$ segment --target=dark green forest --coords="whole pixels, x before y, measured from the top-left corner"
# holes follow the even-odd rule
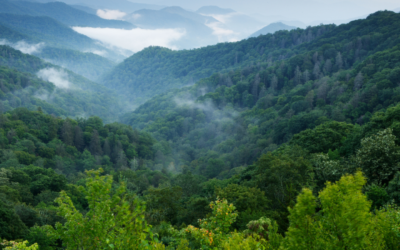
[[[148,48],[127,59],[102,76],[101,85],[30,55],[26,55],[7,46],[0,46],[0,239],[4,240],[0,248],[17,249],[181,249],[400,249],[400,52],[400,14],[388,11],[381,11],[362,19],[338,26],[328,25],[278,32],[233,43],[225,43],[194,50],[174,51],[157,47]],[[66,71],[70,82],[79,88],[63,89],[41,78],[38,71],[49,68]],[[52,55],[72,62],[76,58],[53,50]],[[43,91],[53,94],[53,98],[39,98]],[[134,111],[128,112],[129,105],[141,104]],[[99,58],[99,67],[106,67]]]

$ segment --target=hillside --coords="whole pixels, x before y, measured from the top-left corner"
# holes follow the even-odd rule
[[[78,117],[83,117],[96,115],[108,122],[115,121],[120,113],[127,109],[126,105],[116,94],[105,88],[78,75],[54,65],[47,63],[36,57],[22,53],[7,46],[0,46],[0,58],[2,85],[0,98],[3,110],[6,111],[19,107],[26,107],[31,110],[36,110],[39,106],[47,113],[59,116]]]
[[[0,14],[0,18],[5,22],[0,25],[0,45],[8,45],[25,53],[32,54],[52,63],[68,69],[89,79],[96,80],[103,74],[111,70],[115,65],[115,61],[121,61],[124,57],[120,54],[115,52],[111,49],[102,46],[98,42],[77,33],[71,29],[59,23],[52,19],[15,15],[11,15],[11,19],[7,19],[9,14]],[[49,26],[57,32],[45,31],[41,31],[42,25]],[[28,20],[34,24],[28,27],[22,24]],[[101,54],[102,56],[97,55],[93,53]],[[67,39],[72,38],[72,40]]]
[[[297,29],[297,27],[284,24],[280,22],[276,22],[278,23],[272,23],[251,35],[250,37],[257,37],[261,35],[272,34],[278,31],[283,30],[289,30]]]
[[[73,7],[61,2],[39,3],[35,2],[19,1],[13,1],[1,0],[0,3],[2,6],[0,13],[4,13],[24,15],[39,16],[45,16],[50,17],[66,25],[70,26],[93,27],[110,28],[131,29],[135,27],[135,26],[127,22],[120,21],[116,20],[106,20],[101,18],[97,16],[77,9]]]
[[[54,48],[46,47],[41,49],[39,53],[35,53],[33,54],[53,64],[58,65],[62,67],[72,71],[79,75],[83,76],[93,81],[97,81],[101,76],[107,72],[111,71],[117,64],[101,56],[88,52],[84,53],[77,51],[65,49]]]
[[[335,27],[334,26],[318,26],[306,30],[286,31],[282,31],[275,34],[257,38],[249,39],[233,43],[223,43],[198,49],[178,51],[173,51],[168,49],[156,47],[151,47],[133,55],[120,64],[110,73],[106,75],[101,81],[105,86],[116,90],[117,92],[128,95],[131,101],[135,103],[141,103],[151,97],[173,88],[177,88],[193,83],[202,78],[210,76],[216,72],[228,71],[239,67],[253,63],[278,61],[295,55],[300,48],[297,49],[296,45],[309,42],[334,28]]]
[[[34,38],[39,39],[46,41],[48,45],[57,46],[61,46],[78,50],[96,48],[100,49],[101,47],[95,44],[95,41],[74,31],[65,25],[51,18],[47,17],[37,17],[24,15],[4,14],[0,14],[0,23],[20,33],[28,35]]]
[[[0,13],[0,249],[59,250],[63,249],[174,250],[250,250],[259,249],[278,250],[325,249],[334,250],[399,249],[400,242],[400,13],[380,11],[365,18],[342,25],[321,25],[304,29],[283,30],[238,41],[189,50],[176,51],[159,47],[150,47],[133,55],[118,65],[100,56],[111,52],[95,41],[75,33],[66,25],[49,17]],[[230,10],[211,6],[202,8],[202,16],[175,6],[137,12],[135,20],[153,29],[160,25],[195,25],[223,17],[244,20],[248,17]],[[81,4],[103,9],[120,6],[131,8],[143,5],[121,0],[81,0]],[[95,79],[103,73],[100,84],[81,76]],[[49,62],[71,68],[80,75]],[[63,0],[72,3],[77,0]]]
[[[210,159],[220,162],[221,173],[214,172],[215,176],[226,174],[230,169],[252,163],[263,153],[274,150],[281,144],[290,141],[293,135],[305,130],[313,128],[328,121],[334,121],[363,124],[369,121],[373,113],[386,110],[398,102],[398,41],[400,14],[386,11],[373,14],[366,19],[339,26],[312,41],[292,48],[298,53],[288,58],[267,62],[259,60],[229,71],[217,74],[197,82],[194,86],[172,91],[155,97],[124,118],[125,123],[152,133],[158,140],[173,141],[176,152],[175,160],[185,165],[192,166],[196,173],[205,174]],[[249,39],[248,41],[263,40],[273,35]],[[288,33],[296,34],[298,30]]]

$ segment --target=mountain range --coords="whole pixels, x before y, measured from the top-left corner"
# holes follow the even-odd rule
[[[133,29],[135,26],[127,22],[116,20],[106,20],[99,17],[95,15],[79,10],[64,3],[60,2],[38,3],[34,2],[20,1],[16,1],[0,0],[1,7],[0,13],[5,13],[22,15],[41,16],[45,16],[50,17],[66,25],[71,26],[96,27],[109,28]]]
[[[174,6],[161,6],[164,0],[152,0],[160,5],[137,4],[122,0],[109,1],[69,0],[65,3],[41,0],[25,2],[0,0],[4,7],[0,12],[0,237],[1,247],[28,249],[215,249],[396,249],[400,244],[399,230],[400,198],[400,12],[380,11],[344,24],[319,24],[303,28],[283,22],[265,23],[230,9],[207,5],[196,11]],[[120,40],[120,34],[129,34],[126,43],[143,42],[147,37],[138,35],[151,31],[154,40],[159,39],[157,31],[179,31],[186,36],[174,41],[174,49],[158,46],[149,46],[134,53],[83,35],[82,29],[101,32]],[[120,20],[100,19],[115,14]]]
[[[250,37],[256,37],[260,35],[272,34],[278,31],[283,30],[287,30],[289,31],[293,29],[295,29],[298,27],[287,25],[281,22],[276,22],[278,23],[272,23],[251,35]]]

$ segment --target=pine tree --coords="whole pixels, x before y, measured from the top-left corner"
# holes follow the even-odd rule
[[[339,51],[336,57],[336,66],[339,68],[337,69],[342,69],[343,67],[343,61],[342,56],[340,52]]]
[[[72,126],[69,120],[66,120],[63,125],[61,133],[62,139],[65,144],[71,146],[73,145],[74,138],[73,133]]]
[[[82,129],[78,126],[75,126],[74,131],[75,132],[74,139],[74,144],[76,148],[80,151],[82,151],[84,147],[84,142]]]
[[[360,89],[361,89],[361,88],[363,84],[363,76],[361,72],[359,72],[356,77],[354,81],[354,91],[356,91]]]
[[[103,153],[108,156],[110,157],[111,155],[111,151],[109,139],[107,138],[104,143],[103,148]]]
[[[100,155],[100,157],[103,153],[101,147],[101,145],[99,135],[97,130],[93,130],[93,131],[90,144],[89,151],[90,151],[92,155]]]

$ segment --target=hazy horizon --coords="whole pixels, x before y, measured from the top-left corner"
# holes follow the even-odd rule
[[[148,0],[144,1],[136,0],[130,0],[130,2],[160,5],[167,6],[179,6],[188,10],[195,11],[201,7],[211,5],[223,8],[230,8],[238,12],[248,14],[260,14],[264,16],[279,16],[287,20],[297,20],[310,23],[315,21],[332,20],[343,20],[350,19],[369,14],[381,10],[394,10],[400,8],[400,1],[392,0],[351,0],[347,1],[339,0],[301,0],[303,1],[289,0],[276,1],[268,0],[261,1],[259,0],[250,0],[245,2],[237,0],[205,0],[197,1],[175,0]]]
[[[79,27],[73,27],[75,31],[105,43],[135,52],[139,51],[149,46],[161,46],[173,49],[191,49],[215,44],[219,42],[230,42],[242,40],[266,26],[275,22],[282,22],[287,25],[303,28],[316,25],[334,23],[338,25],[366,17],[370,14],[380,10],[394,10],[400,8],[398,1],[390,0],[351,0],[347,1],[339,0],[324,1],[320,0],[309,0],[297,1],[293,0],[271,1],[250,0],[246,2],[235,0],[205,0],[197,1],[171,0],[59,0],[71,4],[85,5],[92,8],[100,18],[107,19],[123,20],[133,23],[138,28],[130,30],[103,28]],[[233,10],[237,13],[223,13],[215,14],[195,13],[198,9],[205,6],[216,6],[220,8]],[[160,14],[156,12],[168,6],[178,6],[190,12],[184,14],[172,12]],[[213,18],[214,22],[199,20],[200,16]],[[150,9],[145,14],[139,11],[143,9]],[[46,2],[54,0],[36,0]],[[131,14],[137,11],[141,14]],[[189,22],[196,21],[196,25]],[[205,41],[200,41],[203,37]],[[178,19],[174,18],[179,15]]]

